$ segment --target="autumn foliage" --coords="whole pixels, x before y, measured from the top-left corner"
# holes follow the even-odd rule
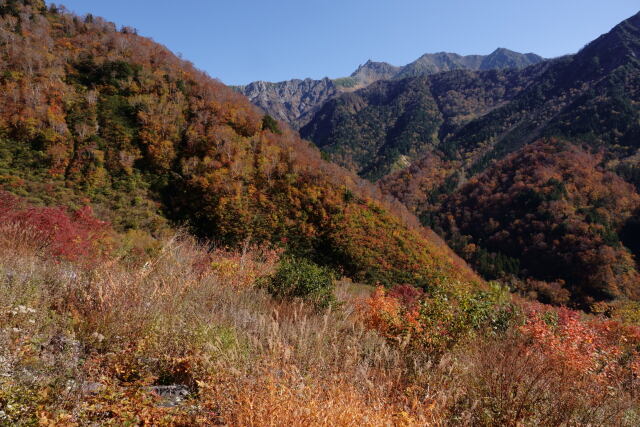
[[[501,284],[483,282],[431,231],[418,227],[413,216],[358,178],[322,160],[318,151],[283,126],[266,119],[242,98],[153,42],[91,15],[81,18],[37,0],[13,0],[0,3],[0,185],[8,191],[0,191],[0,424],[15,425],[468,425],[639,425],[640,311],[635,305],[602,306],[603,316],[522,301]],[[571,292],[588,303],[603,296],[633,296],[637,275],[626,249],[613,237],[636,208],[638,196],[613,176],[599,169],[594,156],[577,147],[549,141],[533,145],[467,185],[459,198],[446,203],[441,226],[465,243],[463,256],[494,243],[538,277],[522,239],[532,236],[537,258],[570,265],[570,275],[528,282],[536,292]],[[181,391],[179,400],[161,395],[167,386]],[[471,210],[466,202],[475,196],[486,210]],[[169,230],[179,222],[197,235]],[[568,242],[579,242],[583,252],[571,254]],[[595,270],[584,288],[577,279]],[[587,271],[589,259],[604,261]],[[573,163],[587,166],[575,173]],[[522,204],[536,208],[522,213]]]
[[[610,383],[623,384],[633,387],[633,379],[640,375],[640,355],[638,346],[640,342],[640,329],[636,326],[626,326],[614,320],[595,319],[583,320],[579,312],[563,308],[552,310],[547,307],[533,305],[529,310],[526,323],[519,328],[525,339],[529,340],[532,352],[543,354],[553,364],[577,381],[584,381],[584,387],[606,386]]]
[[[360,303],[359,312],[364,324],[407,351],[416,348],[442,358],[440,364],[447,364],[452,353],[459,357],[465,371],[461,395],[449,402],[452,418],[475,424],[508,425],[529,424],[557,425],[572,420],[582,422],[598,420],[606,424],[625,423],[625,413],[632,413],[640,375],[640,327],[601,317],[587,317],[582,313],[565,308],[554,308],[537,303],[495,298],[481,310],[460,296],[452,304],[461,308],[437,309],[437,299],[403,286],[387,291],[380,287]],[[476,405],[471,413],[457,413],[465,405]],[[476,316],[464,316],[465,312]],[[449,316],[454,311],[457,317]]]
[[[88,205],[71,213],[66,208],[56,207],[37,207],[29,206],[16,197],[6,192],[0,192],[0,226],[5,230],[10,230],[28,232],[34,240],[34,244],[41,246],[49,255],[62,260],[94,262],[100,255],[108,250],[107,237],[110,230],[108,224],[96,218]]]
[[[474,178],[457,192],[446,199],[438,213],[436,224],[448,237],[454,248],[481,270],[488,270],[487,264],[500,262],[500,267],[492,270],[497,275],[505,272],[527,278],[560,284],[561,289],[544,291],[549,302],[563,302],[562,288],[571,293],[571,301],[585,305],[600,301],[626,297],[634,299],[639,297],[639,278],[632,254],[621,242],[621,231],[640,203],[640,197],[631,184],[626,183],[613,173],[604,171],[600,166],[601,157],[568,142],[552,139],[532,144],[508,157],[483,174]]]
[[[637,422],[640,329],[633,325],[633,307],[627,307],[623,318],[612,320],[513,299],[503,286],[494,285],[480,291],[442,280],[425,291],[408,285],[374,289],[342,280],[334,287],[328,271],[306,262],[281,261],[282,250],[250,245],[231,251],[198,242],[186,234],[172,235],[151,244],[132,233],[110,235],[115,251],[103,254],[100,263],[87,263],[83,258],[63,258],[49,250],[49,237],[38,230],[43,209],[32,207],[11,197],[12,203],[3,203],[3,219],[16,210],[22,222],[2,222],[0,229],[0,393],[0,419],[4,424],[35,423],[54,425],[100,424],[201,425],[255,425],[274,424],[309,425],[542,424],[583,423],[619,425]],[[159,395],[159,387],[180,387],[185,397],[176,402]],[[66,223],[83,230],[84,223],[69,213]],[[332,304],[318,304],[317,296],[330,297]]]
[[[384,199],[375,187],[321,158],[320,152],[289,129],[266,118],[242,96],[206,75],[153,41],[94,16],[77,17],[58,7],[43,8],[41,4],[14,2],[0,16],[0,61],[4,71],[0,78],[0,187],[46,205],[83,206],[88,200],[100,218],[108,220],[117,231],[141,230],[158,237],[174,225],[185,225],[196,235],[230,247],[268,243],[370,283],[408,282],[423,286],[429,277],[450,275],[466,283],[481,282],[438,238],[421,230],[416,219],[397,202]],[[360,227],[374,228],[382,223],[390,233],[380,233],[363,240]],[[358,247],[348,244],[358,239]]]
[[[359,311],[364,324],[390,339],[401,343],[402,347],[418,349],[437,355],[454,347],[476,333],[503,331],[515,315],[515,308],[510,305],[508,293],[497,285],[486,291],[470,292],[455,286],[435,289],[425,293],[406,285],[399,285],[388,291],[381,287],[376,288],[370,297],[360,302]]]

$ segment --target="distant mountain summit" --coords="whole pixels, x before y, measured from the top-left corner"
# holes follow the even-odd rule
[[[523,54],[504,48],[498,48],[488,56],[484,57],[479,67],[479,70],[487,70],[500,69],[515,68],[519,69],[542,62],[545,59],[535,53],[527,53]]]
[[[397,74],[396,78],[403,78],[434,74],[441,72],[456,70],[461,69],[477,70],[485,57],[481,55],[474,55],[462,56],[454,53],[444,52],[428,54],[423,55],[419,58],[403,67],[401,71]]]
[[[385,62],[376,62],[369,60],[364,64],[360,65],[355,72],[352,73],[350,77],[356,79],[359,84],[366,85],[379,80],[385,80],[390,79],[397,75],[402,68],[402,67],[395,66]]]
[[[500,70],[512,68],[519,69],[542,62],[544,58],[532,53],[523,54],[503,48],[499,48],[490,54],[485,56],[481,55],[472,55],[462,56],[454,53],[442,52],[431,54],[426,54],[422,56],[415,61],[405,66],[396,74],[395,78],[415,77],[415,76],[435,74],[441,72],[457,70]]]
[[[304,79],[296,79],[275,83],[257,81],[244,86],[237,86],[234,88],[249,98],[251,102],[273,117],[286,122],[296,129],[303,127],[326,101],[340,94],[362,88],[381,80],[397,80],[405,78],[428,75],[455,70],[489,70],[520,69],[544,61],[544,58],[532,53],[523,54],[499,47],[489,55],[470,55],[464,56],[453,53],[443,52],[427,54],[404,66],[395,66],[385,62],[377,62],[370,60],[361,65],[348,77],[333,79],[324,78],[320,80]]]

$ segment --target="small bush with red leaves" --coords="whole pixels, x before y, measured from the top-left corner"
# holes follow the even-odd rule
[[[22,200],[6,192],[0,192],[0,226],[16,226],[23,230],[28,230],[33,233],[34,243],[49,254],[59,259],[70,261],[94,259],[107,249],[104,245],[100,245],[99,241],[107,236],[109,228],[108,224],[96,218],[90,206],[86,206],[73,212],[61,207],[41,207],[29,206]]]
[[[639,357],[640,329],[613,320],[595,317],[583,318],[581,313],[564,308],[556,309],[540,304],[528,304],[523,307],[524,316],[522,325],[514,324],[507,333],[492,340],[479,341],[462,355],[464,395],[454,406],[455,417],[467,417],[468,424],[477,425],[637,425]]]
[[[627,325],[611,319],[597,318],[582,320],[580,312],[565,308],[551,309],[547,306],[533,305],[527,316],[527,322],[518,329],[530,342],[531,351],[542,353],[561,370],[576,378],[582,379],[593,387],[597,384],[608,384],[613,383],[632,386],[635,378],[640,377],[640,327]]]

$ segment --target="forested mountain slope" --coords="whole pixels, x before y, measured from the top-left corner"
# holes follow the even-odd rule
[[[115,29],[115,25],[90,15],[82,19],[36,0],[13,0],[1,3],[0,20],[0,187],[38,203],[52,203],[78,207],[90,202],[101,218],[110,220],[118,230],[143,229],[156,234],[170,224],[187,224],[194,233],[224,245],[236,245],[243,242],[270,242],[288,247],[289,252],[329,265],[358,280],[374,283],[411,283],[426,287],[435,280],[478,282],[474,274],[432,232],[406,224],[416,221],[397,205],[398,216],[389,212],[392,205],[379,202],[376,190],[349,173],[321,159],[318,150],[269,117],[264,117],[246,98],[214,80],[149,39],[137,36],[132,28]]]
[[[314,142],[330,159],[370,180],[377,180],[395,170],[402,169],[425,154],[437,149],[467,122],[490,111],[512,99],[532,82],[534,78],[545,70],[545,65],[541,64],[524,72],[515,70],[476,72],[458,70],[440,74],[377,82],[365,88],[330,100],[316,113],[311,121],[300,130],[301,136]]]
[[[547,282],[549,286],[532,283],[539,297],[547,302],[561,303],[578,302],[585,304],[618,298],[640,299],[640,278],[632,254],[621,242],[622,229],[640,205],[640,198],[633,185],[625,182],[613,172],[606,171],[601,167],[602,155],[594,155],[571,143],[554,139],[547,139],[528,145],[472,179],[445,200],[433,220],[457,250],[469,259],[486,275],[497,277],[502,273],[518,274]]]
[[[533,78],[528,87],[509,102],[468,123],[440,144],[438,155],[441,159],[460,161],[463,167],[454,182],[485,169],[493,159],[498,159],[522,146],[539,138],[555,136],[585,142],[595,149],[604,149],[608,154],[608,166],[633,181],[637,170],[636,155],[640,133],[640,109],[638,105],[640,93],[640,14],[636,14],[588,45],[577,54],[549,62],[543,72]],[[399,172],[396,176],[388,180],[413,181]]]
[[[519,70],[491,71],[454,71],[396,81],[379,81],[364,89],[329,100],[301,130],[302,136],[315,142],[330,159],[379,184],[384,191],[400,199],[427,224],[436,226],[455,248],[489,279],[509,275],[557,284],[571,300],[584,302],[636,295],[636,265],[629,251],[636,247],[632,242],[635,228],[624,221],[634,222],[639,179],[640,103],[640,13],[623,22],[574,55],[551,60]],[[556,194],[554,200],[545,200],[548,182],[519,182],[528,175],[552,178],[571,190]],[[623,209],[605,194],[615,194],[629,204]],[[531,186],[533,193],[522,194],[522,185]],[[579,163],[572,165],[561,162],[565,156]],[[496,163],[512,153],[517,157]],[[549,148],[568,143],[571,148]],[[529,150],[545,153],[533,156]],[[625,185],[623,178],[637,187]],[[500,199],[493,203],[490,194]]]

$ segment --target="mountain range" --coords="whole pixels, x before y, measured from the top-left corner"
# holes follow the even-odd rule
[[[402,201],[428,225],[434,226],[461,255],[492,279],[508,271],[525,278],[563,284],[575,298],[585,301],[637,293],[637,267],[629,255],[639,234],[627,234],[636,228],[624,225],[637,217],[637,192],[639,184],[640,102],[640,15],[635,15],[584,47],[579,53],[516,69],[481,71],[458,70],[397,80],[381,80],[356,91],[327,100],[300,131],[302,136],[316,143],[327,158],[379,184],[382,189]],[[499,176],[511,184],[507,187],[500,185],[489,190],[498,194],[502,201],[496,205],[478,196]],[[586,294],[580,286],[589,282],[580,273],[587,271],[597,281]],[[581,165],[556,164],[556,156],[569,156]],[[564,272],[552,268],[550,259],[563,260]],[[539,243],[527,241],[536,230],[539,234]],[[531,149],[553,154],[532,156]],[[530,249],[538,244],[541,251],[533,255]],[[606,270],[590,271],[594,263]],[[619,199],[632,203],[622,209]],[[533,263],[547,258],[542,268]],[[524,158],[535,162],[532,166],[520,161]],[[573,239],[574,244],[565,246],[564,239]],[[517,230],[510,230],[507,224],[518,224]],[[530,175],[539,181],[526,181]]]
[[[379,80],[402,79],[407,77],[429,75],[452,70],[498,70],[510,68],[521,68],[544,61],[542,57],[532,53],[522,54],[503,48],[499,48],[488,55],[473,55],[463,56],[453,53],[442,52],[423,55],[416,60],[402,67],[394,66],[385,62],[375,62],[370,60],[360,66],[348,77],[333,79],[326,78],[319,80],[307,79],[301,80],[297,79],[274,83],[257,81],[244,86],[236,86],[235,88],[250,99],[256,105],[268,114],[287,123],[294,128],[299,129],[308,122],[312,114],[326,101],[340,94],[361,88]]]

